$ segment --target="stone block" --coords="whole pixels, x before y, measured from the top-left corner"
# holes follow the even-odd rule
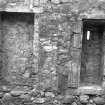
[[[45,98],[37,98],[33,100],[33,103],[38,104],[43,104],[45,102]]]
[[[39,0],[40,4],[46,4],[48,0],[40,0],[40,2]]]
[[[71,95],[66,95],[62,101],[63,104],[72,104],[74,100],[73,96]]]
[[[105,9],[105,1],[104,0],[102,1],[103,0],[99,1],[100,3],[99,4],[101,5],[99,5],[104,11]]]
[[[16,88],[12,89],[10,93],[12,95],[10,96],[18,97],[16,96],[21,96],[23,94],[27,94],[29,91],[30,90],[26,87],[25,86],[21,87],[17,86]]]
[[[39,6],[40,3],[39,0],[34,0],[34,6]]]
[[[71,27],[73,32],[76,33],[81,33],[82,29],[82,21],[77,22],[79,21],[75,22],[77,23],[73,23],[72,27]]]
[[[4,102],[6,99],[6,101],[12,97],[10,93],[5,93],[2,99],[3,99]]]
[[[89,96],[87,95],[80,95],[79,98],[80,98],[80,102],[84,104],[87,104],[89,99]]]
[[[51,92],[46,92],[45,95],[47,97],[52,97],[52,98],[56,96]]]
[[[0,0],[0,6],[1,8],[7,4],[8,3],[7,0]]]
[[[79,34],[74,34],[73,45],[73,47],[77,48],[81,48],[82,44],[82,42],[81,35]]]
[[[90,11],[87,15],[87,19],[88,18],[100,19],[104,19],[105,17],[104,11],[102,10],[93,10],[95,9],[91,10]],[[97,13],[98,13],[98,14],[97,15]]]
[[[68,76],[66,75],[64,75],[60,73],[58,73],[58,91],[63,94],[65,93],[65,89],[67,89]]]
[[[70,105],[79,105],[75,102],[74,102]]]
[[[4,93],[2,92],[0,92],[0,97],[1,99],[4,95]]]
[[[2,85],[2,90],[3,92],[7,92],[7,93],[11,91],[11,87],[3,86]]]
[[[96,86],[92,85],[94,86],[83,86],[79,87],[76,91],[76,94],[79,95],[83,94],[83,95],[87,94],[94,95],[101,95],[105,92],[104,91],[100,86]]]
[[[24,78],[29,78],[31,73],[29,72],[31,71],[25,71],[25,73],[23,75]]]
[[[65,3],[70,2],[72,2],[72,0],[61,0],[61,2]]]
[[[81,57],[81,50],[79,49],[75,49],[71,51],[71,55],[73,60],[76,61],[74,60],[79,61]]]
[[[101,97],[95,97],[94,99],[93,97],[93,102],[97,104],[97,105],[101,105],[105,104],[105,99]]]
[[[22,94],[21,93],[20,98],[26,100],[24,99],[29,100],[31,97],[27,94]]]
[[[59,4],[60,2],[60,0],[51,0],[51,2],[55,4]]]
[[[73,81],[71,82],[77,83],[78,81],[78,77],[79,79],[78,75],[79,71],[78,70],[78,65],[79,67],[78,63],[74,62],[72,62],[72,70],[73,76],[72,74],[73,78]]]
[[[43,7],[37,7],[37,6],[33,8],[33,12],[36,13],[43,13],[44,11]],[[37,32],[37,34],[38,34],[38,33]]]

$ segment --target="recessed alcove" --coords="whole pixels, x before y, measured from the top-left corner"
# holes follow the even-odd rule
[[[26,13],[8,12],[0,12],[0,77],[3,77],[1,78],[0,79],[0,84],[3,79],[12,82],[16,82],[13,80],[20,80],[18,81],[22,82],[22,77],[25,72],[30,65],[31,68],[31,64],[29,63],[28,63],[31,56],[30,56],[32,52],[32,47],[34,31],[34,14],[30,13]]]
[[[104,43],[103,36],[105,25],[105,20],[99,19],[83,19],[83,33],[82,46],[81,59],[81,63],[80,80],[80,85],[83,86],[93,86],[97,85],[101,86],[103,77],[103,59],[104,53],[103,48],[104,44],[102,43]]]

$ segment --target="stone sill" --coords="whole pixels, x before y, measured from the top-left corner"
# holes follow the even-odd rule
[[[81,95],[79,94],[84,94],[97,95],[101,95],[105,93],[105,91],[102,87],[97,85],[92,85],[94,86],[84,86],[78,87],[77,91],[76,89],[76,94]]]

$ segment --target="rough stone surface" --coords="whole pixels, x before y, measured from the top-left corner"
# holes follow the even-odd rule
[[[73,96],[71,95],[72,96],[68,95],[70,96],[65,96],[65,97],[62,101],[62,103],[68,104],[72,104],[74,100]]]
[[[24,15],[24,18],[28,19],[26,20],[28,21],[23,21],[23,19],[21,18],[17,20],[17,18],[16,17],[20,15],[15,16],[17,15],[11,14],[4,14],[3,28],[4,32],[3,35],[4,33],[4,39],[3,37],[4,42],[3,47],[4,45],[4,49],[3,49],[6,54],[5,59],[5,61],[3,61],[5,66],[3,69],[6,69],[7,77],[6,77],[9,81],[8,77],[9,78],[13,79],[13,81],[15,80],[19,80],[19,78],[21,83],[22,81],[22,77],[24,80],[24,77],[29,77],[27,73],[31,73],[32,69],[32,64],[30,60],[30,56],[32,52],[32,37],[31,39],[33,32],[33,24],[31,19],[30,21],[30,18]],[[11,24],[11,20],[12,18],[12,22]],[[7,16],[8,18],[8,19],[6,18]],[[29,23],[26,22],[29,21]],[[7,63],[8,61],[8,65]],[[23,78],[22,76],[23,74]]]
[[[59,4],[60,2],[60,0],[51,0],[52,3]]]
[[[102,105],[105,104],[105,99],[101,97],[96,97],[92,99],[94,100],[93,101],[98,105],[98,104]]]
[[[33,103],[38,104],[43,104],[45,102],[45,98],[38,98],[34,100],[33,99]]]
[[[47,97],[55,97],[55,95],[51,92],[46,92],[45,95]]]
[[[83,103],[88,103],[89,97],[88,95],[81,95],[80,98],[80,102]]]
[[[67,103],[74,105],[81,105],[82,103],[86,103],[89,105],[98,104],[105,101],[100,97],[96,97],[94,98],[90,96],[85,97],[86,96],[76,96],[74,100],[72,95],[59,98],[55,96],[61,93],[64,94],[68,87],[75,89],[79,86],[80,76],[81,57],[82,37],[82,19],[84,18],[91,19],[89,18],[96,19],[105,19],[105,2],[102,0],[0,0],[0,9],[1,11],[30,12],[28,13],[0,13],[0,61],[0,85],[6,85],[8,84],[11,86],[9,90],[8,87],[4,86],[4,88],[0,88],[0,101],[6,105],[10,104],[17,105],[17,103],[20,105],[29,104],[27,105],[41,104],[45,105],[49,104],[60,105]],[[81,90],[78,92],[87,94],[98,95],[97,91],[94,89],[88,89],[86,90]],[[94,63],[98,64],[98,59],[94,58]],[[94,54],[98,54],[98,50],[96,47]],[[99,71],[95,65],[95,70]],[[99,87],[99,92],[103,93]],[[87,101],[88,98],[93,101]],[[14,91],[18,86],[18,90]],[[27,94],[23,92],[27,90]],[[93,100],[98,100],[97,103]],[[37,13],[32,15],[31,13]],[[103,49],[103,55],[104,53],[104,47]],[[97,47],[97,44],[94,45]],[[80,99],[79,101],[76,99]]]

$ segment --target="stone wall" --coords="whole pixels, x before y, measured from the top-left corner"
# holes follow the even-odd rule
[[[52,65],[54,65],[56,66],[55,70],[58,78],[57,78],[56,82],[58,79],[58,87],[60,87],[60,91],[63,91],[69,87],[75,87],[75,88],[79,86],[80,78],[80,72],[81,58],[81,54],[82,36],[82,30],[83,28],[82,23],[82,19],[86,18],[87,19],[103,19],[105,18],[104,9],[104,1],[96,1],[98,0],[90,1],[85,1],[87,0],[81,1],[66,1],[70,3],[67,3],[63,1],[56,1],[56,2],[52,0],[49,4],[49,6],[44,7],[44,11],[42,15],[40,17],[40,32],[39,36],[40,36],[41,49],[42,55],[44,60],[41,60],[41,67],[42,69],[45,63],[46,65],[46,60],[48,56],[49,56],[47,52],[48,52],[52,53],[51,46],[55,46],[56,47],[52,47],[52,49],[54,48],[56,54],[55,55],[56,63]],[[47,44],[45,48],[43,45],[43,40]]]
[[[45,105],[50,104],[57,105],[74,104],[76,105],[84,103],[87,104],[101,104],[99,103],[105,104],[105,97],[102,90],[105,88],[105,66],[104,47],[104,40],[105,35],[103,35],[103,45],[102,52],[103,56],[102,60],[104,73],[102,75],[102,88],[99,86],[93,86],[90,90],[85,91],[80,85],[81,58],[82,45],[83,27],[83,23],[82,19],[105,19],[105,0],[0,0],[0,11],[7,11],[5,12],[0,12],[0,72],[0,102],[3,101],[5,105],[11,104],[16,105],[16,103],[23,104],[27,104],[27,103],[31,105],[36,104],[40,104]],[[87,94],[89,92],[93,95],[85,95],[71,96],[72,92],[77,89]],[[68,96],[62,96],[58,93],[66,94]]]
[[[38,0],[31,1],[25,0],[25,2],[22,0],[18,2],[18,1],[15,2],[14,0],[10,1],[5,1],[4,5],[2,10],[7,11],[18,10],[24,12],[30,12],[34,13],[34,19],[32,19],[33,16],[30,14],[19,14],[15,16],[16,15],[12,15],[18,13],[12,13],[8,15],[8,13],[3,14],[3,27],[2,25],[3,30],[2,34],[4,35],[3,38],[4,42],[3,47],[5,60],[3,61],[5,65],[3,66],[6,71],[7,69],[7,74],[4,73],[4,75],[11,75],[6,77],[11,81],[17,80],[16,84],[21,82],[21,83],[26,82],[27,84],[31,83],[29,84],[35,85],[37,81],[40,85],[40,88],[54,88],[60,87],[59,91],[63,91],[69,87],[77,88],[79,84],[80,78],[79,79],[80,73],[81,57],[82,35],[82,19],[85,18],[90,19],[88,18],[97,19],[104,19],[105,17],[104,10],[105,2],[101,0],[93,0],[95,1],[87,0],[42,0],[38,1]],[[26,8],[30,8],[30,11],[26,10]],[[24,11],[23,10],[24,6],[23,5],[26,7]],[[0,2],[4,2],[2,0]]]
[[[72,20],[71,18],[73,17],[69,16],[64,15],[66,14],[53,13],[51,14],[43,15],[41,16],[40,27],[40,46],[41,44],[40,59],[41,57],[39,64],[40,65],[39,70],[40,68],[43,70],[42,74],[43,76],[44,68],[46,73],[50,73],[50,74],[54,73],[56,74],[54,75],[58,75],[58,78],[55,77],[55,84],[57,80],[58,82],[58,87],[60,87],[60,91],[64,91],[68,86],[73,87],[77,86],[78,84],[79,77],[80,55],[81,49],[80,51],[81,43],[81,36],[80,31],[81,33],[81,28],[80,29],[79,25],[81,26],[81,22],[76,22],[76,20]],[[52,73],[50,72],[48,71],[52,71],[53,70],[54,71]],[[45,76],[49,75],[49,74],[45,74],[47,75]],[[75,15],[74,17],[76,18]],[[50,83],[52,84],[51,81]],[[50,61],[48,61],[49,59]],[[51,61],[51,63],[49,62]],[[44,67],[48,67],[46,68]],[[53,69],[51,70],[49,69]],[[54,79],[54,76],[53,77]]]

